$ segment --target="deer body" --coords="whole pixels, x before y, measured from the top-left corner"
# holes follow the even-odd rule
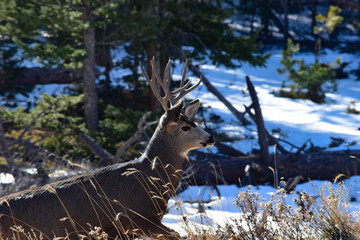
[[[14,225],[23,227],[25,234],[33,229],[37,235],[41,232],[45,239],[67,236],[71,239],[79,238],[79,234],[87,236],[91,226],[101,227],[103,231],[113,237],[129,232],[134,234],[154,237],[161,236],[168,238],[178,238],[177,234],[161,223],[162,218],[166,211],[168,199],[174,194],[182,175],[187,157],[186,156],[190,150],[202,147],[211,147],[214,143],[214,139],[204,130],[199,127],[192,121],[199,106],[199,101],[195,100],[184,108],[182,101],[167,110],[160,119],[159,123],[143,155],[134,161],[114,165],[100,169],[95,172],[55,183],[39,188],[16,193],[0,199],[0,239],[13,238],[27,239],[24,235],[10,229]]]

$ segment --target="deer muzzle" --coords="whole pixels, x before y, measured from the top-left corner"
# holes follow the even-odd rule
[[[208,148],[212,147],[214,145],[215,141],[216,140],[212,137],[214,136],[210,136],[208,140],[204,142],[199,142],[204,146],[202,147]]]

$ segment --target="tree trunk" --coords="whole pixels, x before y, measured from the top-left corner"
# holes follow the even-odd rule
[[[156,38],[150,41],[147,47],[147,53],[148,57],[147,64],[147,73],[149,77],[151,77],[152,71],[150,61],[155,57],[154,68],[161,78],[162,76],[163,78],[164,68],[167,62],[162,59],[162,51],[160,43],[162,42],[161,35],[157,34]],[[153,93],[151,88],[149,85],[149,105],[151,111],[155,111],[162,112],[163,110],[161,105]],[[164,18],[162,10],[162,6],[164,2],[163,0],[157,0],[153,2],[155,3],[154,8],[152,12],[153,17],[159,19],[160,22]],[[160,85],[161,84],[156,83],[157,91],[162,94],[164,92]]]
[[[262,4],[261,9],[262,9],[260,17],[263,28],[262,33],[263,31],[264,39],[265,39],[270,36],[270,30],[269,32],[270,22],[270,17],[272,9],[269,0],[262,0],[261,3]]]
[[[288,31],[289,33],[288,24],[288,14],[289,8],[288,10],[289,0],[283,0],[284,8],[284,27],[283,31],[284,41],[284,50],[287,46],[287,40],[289,36]]]
[[[311,33],[315,36],[314,32],[314,28],[316,25],[316,21],[317,9],[316,11],[317,0],[309,0],[309,4],[310,8],[309,6],[311,13]]]
[[[275,11],[270,11],[269,14],[270,18],[277,27],[278,27],[280,33],[281,31],[284,35],[285,45],[285,49],[287,44],[287,39],[289,38],[295,41],[293,36],[289,33],[288,28],[288,19],[287,15],[285,16],[284,25],[281,21],[276,15],[274,12]]]
[[[83,63],[83,78],[84,96],[84,100],[85,120],[86,124],[89,129],[97,129],[98,123],[98,97],[96,89],[95,57],[95,29],[91,24],[92,16],[92,12],[87,8],[84,12],[84,22],[90,22],[90,26],[84,30],[83,34],[85,50],[87,55]]]
[[[96,57],[95,55],[96,62],[95,62],[97,66],[101,66],[105,67],[104,76],[105,74],[104,86],[106,90],[109,90],[111,86],[111,83],[110,72],[112,68],[112,60],[111,56],[110,47],[109,45],[102,45],[100,50],[96,52]]]

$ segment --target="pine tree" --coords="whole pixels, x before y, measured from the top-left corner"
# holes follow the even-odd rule
[[[82,69],[83,73],[84,101],[86,123],[89,128],[96,129],[98,120],[95,66],[101,65],[106,67],[105,73],[106,77],[105,86],[111,86],[109,73],[114,63],[110,55],[111,48],[122,47],[127,53],[121,61],[120,66],[130,68],[133,76],[123,78],[134,83],[139,76],[137,67],[139,61],[156,55],[159,62],[157,66],[164,66],[169,57],[173,60],[187,58],[201,61],[209,58],[214,64],[229,67],[240,66],[243,61],[256,66],[263,66],[268,56],[259,54],[260,44],[256,42],[256,36],[241,36],[231,21],[233,12],[231,6],[227,7],[222,1],[188,1],[160,0],[156,1],[96,0],[91,1],[65,0],[39,0],[35,1],[17,0],[4,0],[2,4],[4,8],[0,11],[1,33],[9,37],[21,47],[24,57],[37,60],[44,65],[52,68],[63,67],[70,69]]]
[[[84,1],[68,0],[54,1],[56,0],[39,0],[35,2],[23,0],[6,0],[1,3],[0,21],[3,23],[0,27],[0,33],[8,36],[21,47],[24,57],[31,59],[35,59],[45,66],[53,67],[64,67],[70,69],[82,69],[83,73],[83,82],[85,118],[88,127],[96,130],[98,122],[98,100],[95,81],[96,77],[95,69],[96,65],[96,56],[102,46],[114,44],[122,44],[130,39],[134,34],[132,23],[126,21],[134,19],[134,15],[139,16],[138,12],[134,11],[135,5],[128,1],[117,0],[113,1],[107,0]],[[125,37],[121,34],[125,32],[129,32]],[[116,40],[120,35],[122,38]]]

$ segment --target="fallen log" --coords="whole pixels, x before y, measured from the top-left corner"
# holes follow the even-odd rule
[[[82,75],[81,71],[66,69],[55,69],[36,67],[31,68],[20,68],[13,71],[18,71],[13,73],[13,77],[3,83],[7,85],[16,84],[28,85],[47,84],[65,84],[79,82],[82,80]]]
[[[271,166],[267,166],[261,163],[261,159],[258,155],[244,156],[230,158],[213,154],[206,153],[195,151],[191,154],[189,164],[192,166],[194,174],[186,180],[189,185],[202,185],[206,184],[211,185],[222,182],[217,177],[219,174],[227,184],[238,184],[242,185],[245,175],[245,169],[247,165],[251,166],[256,163],[257,168],[252,170],[251,179],[252,184],[257,184],[261,185],[267,183],[274,184],[274,178],[273,172],[269,167],[274,168],[274,162],[276,159],[278,175],[280,179],[282,177],[286,181],[297,176],[303,176],[299,182],[304,182],[310,180],[325,180],[334,181],[339,174],[343,174],[347,177],[360,174],[360,150],[351,150],[347,151],[327,151],[299,154],[283,154],[274,156],[270,156]]]
[[[11,77],[7,79],[0,79],[0,86],[5,87],[10,86],[15,84],[22,85],[31,86],[40,84],[44,85],[45,84],[61,84],[80,83],[83,78],[83,74],[81,71],[77,70],[58,68],[52,68],[35,67],[31,68],[16,68],[12,70],[9,74]],[[96,71],[96,76],[99,77],[101,73],[98,71]]]

